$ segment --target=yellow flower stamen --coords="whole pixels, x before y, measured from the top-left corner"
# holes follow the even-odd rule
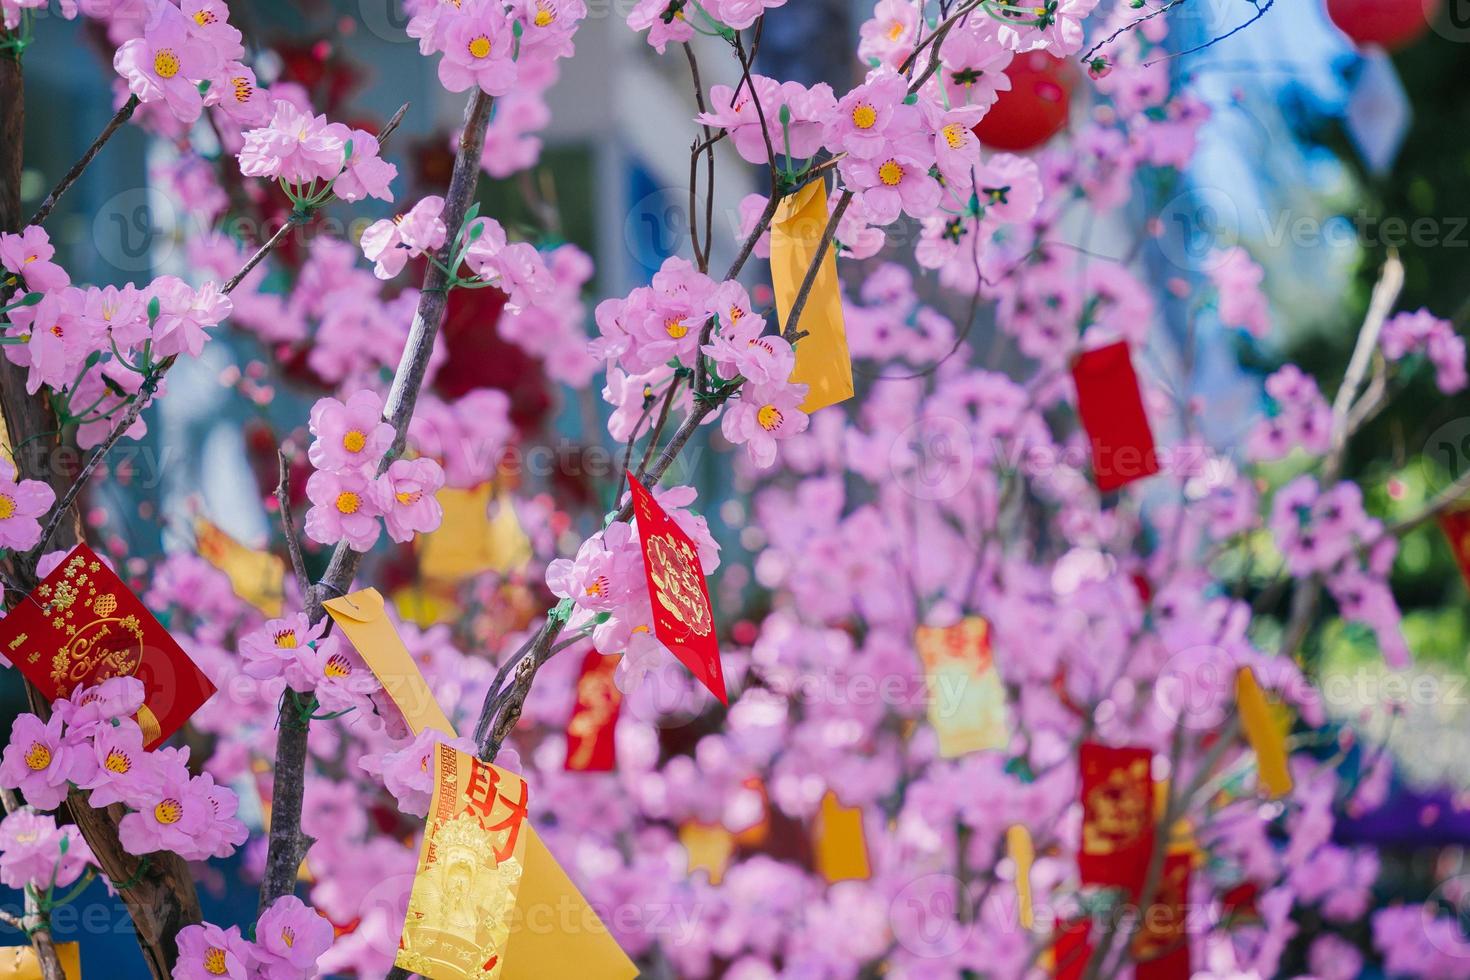
[[[35,772],[39,772],[48,768],[52,760],[52,754],[48,747],[39,742],[33,742],[26,753],[24,760],[28,769]]]
[[[472,39],[467,46],[467,50],[472,57],[476,59],[483,59],[489,56],[491,52],[491,43],[488,37],[484,35],[479,35]]]
[[[155,73],[161,78],[170,79],[176,76],[181,68],[181,63],[173,50],[165,48],[155,52],[154,63]]]
[[[294,629],[288,629],[279,630],[274,636],[274,645],[280,649],[293,649],[298,647],[298,640]]]
[[[367,440],[365,435],[361,430],[354,429],[349,431],[343,436],[342,443],[343,447],[348,451],[354,453],[360,452],[365,448]]]
[[[342,654],[335,654],[326,661],[323,670],[324,676],[339,679],[349,677],[353,671],[351,665]]]
[[[971,132],[967,127],[957,123],[953,123],[943,127],[942,133],[949,147],[957,150],[962,148],[968,143]]]
[[[182,817],[182,805],[178,799],[169,798],[161,801],[154,808],[155,819],[161,824],[170,825],[178,822]]]
[[[665,329],[668,335],[673,339],[681,339],[688,334],[688,328],[682,318],[671,318],[665,321]]]
[[[903,181],[905,173],[904,168],[894,160],[890,159],[881,165],[878,171],[878,176],[883,184],[890,187],[897,186]]]
[[[211,975],[222,976],[227,973],[226,954],[225,950],[219,947],[211,947],[206,950],[203,960],[204,969]]]
[[[858,129],[867,130],[873,128],[877,120],[877,112],[872,106],[865,103],[861,103],[852,110],[852,122]]]
[[[108,754],[104,762],[104,768],[108,771],[115,774],[125,774],[130,771],[132,763],[130,757],[124,752],[118,749],[113,749]]]
[[[14,516],[18,508],[14,499],[8,495],[0,494],[0,520],[6,520]]]
[[[758,424],[766,431],[772,431],[781,426],[784,418],[783,413],[773,405],[768,404],[761,407],[757,413]]]
[[[344,491],[337,496],[335,503],[336,509],[341,513],[345,515],[355,514],[360,509],[361,499],[359,495],[350,491]]]

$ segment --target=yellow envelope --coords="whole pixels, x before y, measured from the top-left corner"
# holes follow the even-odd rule
[[[527,820],[528,785],[518,776],[440,743],[434,753],[435,786],[404,929],[396,959],[398,966],[438,980],[528,980],[546,977],[587,977],[593,980],[628,980],[638,973],[581,893],[576,889]]]
[[[504,963],[499,980],[543,980],[554,977],[575,977],[590,980],[630,980],[640,973],[528,822],[524,867]]]
[[[43,975],[40,964],[32,945],[0,947],[0,980],[42,980]],[[67,980],[81,980],[80,950],[77,942],[55,943],[55,949],[59,963]]]
[[[452,593],[444,589],[431,586],[406,586],[394,592],[391,598],[399,617],[424,629],[442,623],[452,622],[460,616],[461,610]]]
[[[1285,733],[1249,666],[1239,668],[1236,675],[1236,702],[1245,736],[1257,756],[1258,784],[1270,798],[1278,798],[1290,793],[1293,784],[1289,769]]]
[[[435,699],[421,672],[386,614],[383,597],[373,587],[324,602],[325,607],[381,683],[415,735],[425,728],[433,728],[455,738],[455,730]]]
[[[436,495],[444,514],[439,530],[418,538],[420,571],[425,578],[449,582],[457,582],[491,569],[506,574],[524,565],[531,557],[530,541],[521,527],[508,494],[495,495],[493,484],[488,482],[471,489],[444,488]],[[489,516],[493,498],[496,509],[494,517]]]
[[[938,736],[941,758],[956,758],[975,751],[1006,748],[1010,742],[1005,687],[994,664],[988,621],[978,616],[971,616],[950,627],[918,627],[914,640],[925,669],[928,691],[928,720]]]
[[[1034,924],[1034,913],[1031,880],[1031,872],[1034,861],[1034,847],[1032,838],[1027,827],[1021,823],[1008,827],[1006,837],[1008,854],[1015,865],[1015,886],[1017,891],[1019,922],[1024,929],[1030,930]]]
[[[813,829],[813,841],[816,869],[829,884],[846,880],[867,880],[871,874],[863,826],[863,816],[860,808],[843,806],[833,791],[829,790],[824,796]]]
[[[708,873],[710,885],[719,885],[736,847],[735,836],[720,824],[709,824],[697,821],[687,821],[679,827],[679,838],[688,855],[688,872],[691,876],[696,870],[703,870]]]
[[[226,574],[236,595],[273,619],[280,617],[283,612],[285,561],[270,552],[252,549],[237,541],[203,517],[197,517],[194,525],[198,552],[213,566]]]
[[[847,342],[834,243],[826,251],[797,328],[807,334],[795,343],[796,362],[790,381],[810,386],[801,410],[810,413],[854,396],[851,360]],[[771,226],[771,273],[778,314],[783,329],[824,235],[829,218],[825,180],[819,178],[780,202]]]

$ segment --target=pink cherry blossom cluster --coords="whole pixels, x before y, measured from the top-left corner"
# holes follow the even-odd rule
[[[13,889],[27,889],[43,895],[54,889],[65,889],[100,865],[75,824],[58,827],[53,815],[22,808],[8,814],[0,823],[0,882]]]
[[[1437,386],[1443,394],[1454,394],[1464,389],[1469,381],[1466,369],[1466,345],[1464,339],[1457,334],[1452,323],[1421,308],[1419,311],[1398,313],[1385,323],[1380,336],[1380,346],[1385,357],[1391,361],[1398,361],[1412,354],[1425,354],[1434,367]]]
[[[229,7],[221,0],[184,0],[177,6],[167,0],[143,0],[141,11],[132,11],[126,19],[139,33],[120,44],[113,59],[114,68],[133,95],[145,104],[161,104],[179,123],[191,123],[199,118],[205,105],[218,105],[225,114],[242,123],[258,122],[267,109],[253,71],[241,63],[244,53],[241,32],[229,23]]]
[[[1266,379],[1265,386],[1269,407],[1267,415],[1258,421],[1247,436],[1246,453],[1252,460],[1269,461],[1283,458],[1297,447],[1313,455],[1322,455],[1329,450],[1331,438],[1332,414],[1314,379],[1294,365],[1287,364]]]
[[[325,115],[317,115],[285,98],[277,98],[271,107],[268,124],[245,132],[238,158],[242,175],[280,181],[294,188],[311,188],[306,193],[307,202],[324,200],[328,190],[343,201],[354,202],[370,197],[392,202],[391,181],[396,177],[398,168],[380,158],[380,144],[373,134],[338,123],[329,123]],[[316,191],[319,181],[327,186]]]
[[[118,824],[119,839],[128,851],[139,856],[161,850],[173,851],[189,861],[228,856],[246,839],[247,831],[236,815],[239,799],[207,773],[192,776],[188,770],[189,749],[167,747],[145,752],[143,731],[133,717],[144,704],[144,684],[133,677],[111,679],[91,688],[78,688],[70,698],[57,699],[48,722],[30,713],[18,716],[0,760],[0,786],[21,791],[28,803],[41,810],[56,809],[72,790],[90,791],[90,805],[99,808],[118,802],[130,810]]]
[[[390,538],[399,542],[411,541],[416,534],[434,531],[444,516],[435,495],[444,483],[444,471],[436,461],[426,458],[396,459],[379,475],[380,465],[394,444],[394,427],[383,419],[383,401],[374,391],[364,389],[353,394],[344,402],[328,396],[317,401],[310,414],[310,430],[314,438],[307,455],[316,470],[307,481],[307,494],[313,505],[306,514],[304,529],[309,538],[325,545],[345,541],[356,551],[369,551],[378,540],[381,526],[386,526]]]
[[[659,394],[707,357],[716,379],[741,386],[738,395],[725,407],[721,430],[732,443],[745,446],[752,461],[767,467],[776,459],[777,443],[805,431],[809,417],[800,408],[807,386],[789,381],[796,361],[792,345],[778,333],[766,334],[767,320],[753,311],[749,295],[737,281],[717,284],[687,260],[671,256],[647,286],[634,289],[626,298],[605,300],[594,313],[600,334],[589,348],[595,356],[607,360],[609,380],[603,397],[616,407],[608,427],[615,439],[626,440]]]
[[[0,549],[26,551],[35,546],[42,532],[40,521],[50,510],[56,499],[55,491],[45,482],[33,480],[18,480],[15,465],[7,459],[0,458]]]
[[[381,693],[381,686],[353,648],[336,633],[326,635],[326,620],[311,627],[305,615],[298,613],[285,618],[270,620],[241,637],[238,644],[244,673],[264,683],[262,694],[266,701],[276,701],[286,687],[302,695],[314,695],[317,704],[328,714],[358,710],[362,718],[372,716],[375,697]]]
[[[174,980],[213,980],[223,977],[233,980],[310,980],[321,973],[320,960],[333,944],[334,928],[327,918],[292,894],[278,899],[263,911],[255,925],[253,941],[245,939],[238,927],[223,928],[208,922],[187,926],[178,933],[179,958],[173,972]]]
[[[631,689],[648,672],[670,655],[653,633],[653,612],[647,587],[640,541],[634,524],[614,520],[603,530],[583,541],[574,559],[556,559],[547,566],[546,582],[552,593],[574,605],[567,629],[589,634],[596,649],[608,653],[624,653],[617,672],[618,683]],[[719,566],[719,546],[710,533],[706,519],[689,510],[697,491],[688,486],[653,489],[655,499],[696,544],[702,569],[707,576]]]
[[[125,402],[150,394],[161,386],[153,367],[158,360],[183,355],[198,356],[209,338],[209,331],[232,314],[232,302],[212,281],[196,289],[173,275],[160,276],[146,286],[76,287],[65,269],[53,262],[54,248],[43,228],[31,225],[18,234],[0,233],[0,262],[17,291],[3,311],[6,320],[0,346],[9,361],[27,368],[27,391],[34,394],[45,385],[59,396],[57,404],[64,423],[78,425],[78,443],[85,448],[99,443],[112,427],[112,420]],[[127,434],[138,438],[146,430],[141,418]]]
[[[420,52],[427,56],[439,53],[438,75],[442,85],[451,92],[462,92],[476,86],[491,96],[509,95],[525,75],[535,81],[556,59],[573,54],[573,37],[588,8],[582,0],[467,0],[452,3],[441,0],[414,0],[406,5],[412,16],[406,32],[419,40]]]
[[[731,29],[742,30],[750,27],[768,10],[784,6],[787,0],[638,0],[627,16],[627,25],[637,32],[649,31],[647,42],[662,54],[669,43],[682,44],[692,40],[698,34],[719,34]]]

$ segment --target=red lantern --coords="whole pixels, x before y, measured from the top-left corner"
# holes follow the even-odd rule
[[[1012,84],[1011,90],[999,93],[999,98],[973,130],[984,145],[996,150],[1023,152],[1039,147],[1061,131],[1068,121],[1073,74],[1068,62],[1040,51],[1032,51],[1017,56],[1005,71]]]
[[[1335,25],[1360,47],[1371,45],[1395,52],[1417,41],[1428,31],[1431,19],[1438,14],[1441,0],[1326,0],[1327,13]]]

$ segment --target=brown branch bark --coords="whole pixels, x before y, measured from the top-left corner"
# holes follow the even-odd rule
[[[477,90],[466,106],[463,129],[448,190],[444,218],[450,239],[427,270],[413,324],[384,409],[384,419],[395,427],[395,440],[381,467],[403,452],[407,431],[448,301],[448,280],[440,265],[447,266],[457,230],[463,222],[478,184],[483,146],[493,100]],[[301,718],[305,706],[288,690],[281,708],[273,781],[272,814],[266,869],[260,896],[260,908],[293,891],[300,863],[311,843],[299,829],[306,771],[309,722]],[[343,543],[335,548],[327,571],[321,582],[307,589],[307,615],[313,624],[325,618],[324,600],[348,592],[364,555]]]

